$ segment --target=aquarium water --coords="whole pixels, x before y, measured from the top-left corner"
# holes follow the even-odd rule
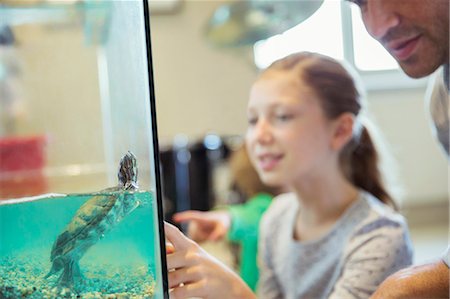
[[[83,204],[97,194],[50,195],[31,200],[26,198],[14,201],[0,201],[0,299],[32,298],[30,299],[48,298],[159,298],[155,293],[157,268],[160,264],[159,254],[158,223],[156,216],[156,201],[152,193],[142,191],[133,193],[143,204],[135,209],[108,231],[93,245],[89,248],[79,261],[82,279],[72,286],[60,286],[57,281],[62,272],[46,277],[52,266],[50,258],[54,242],[72,220]]]

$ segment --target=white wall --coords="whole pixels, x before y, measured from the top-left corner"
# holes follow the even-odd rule
[[[248,51],[217,51],[207,44],[202,35],[203,26],[207,18],[217,6],[217,1],[189,1],[184,3],[180,14],[157,16],[151,18],[152,42],[159,129],[161,138],[171,137],[178,133],[183,133],[189,136],[201,136],[207,132],[212,131],[222,134],[231,134],[242,133],[246,125],[246,107],[249,87],[255,77],[256,73],[249,56]]]
[[[179,132],[196,138],[208,132],[215,132],[221,134],[243,134],[246,126],[245,109],[249,87],[257,73],[252,63],[250,50],[218,50],[208,45],[201,34],[207,19],[218,5],[219,1],[185,1],[177,14],[151,16],[153,52],[159,133],[162,140],[170,139]],[[371,92],[368,96],[370,108],[386,138],[393,148],[395,156],[398,160],[400,175],[406,191],[405,203],[413,203],[442,201],[447,199],[448,180],[446,160],[432,138],[427,122],[423,99],[424,89]]]

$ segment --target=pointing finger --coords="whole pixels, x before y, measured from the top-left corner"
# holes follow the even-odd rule
[[[205,216],[206,216],[204,212],[197,211],[191,210],[187,210],[189,211],[186,211],[174,214],[173,219],[177,222],[183,222],[195,220],[196,221],[202,221],[207,220]]]

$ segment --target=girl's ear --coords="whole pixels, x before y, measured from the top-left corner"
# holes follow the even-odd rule
[[[353,130],[355,123],[355,115],[351,113],[347,112],[339,116],[334,122],[334,129],[331,144],[332,149],[339,151],[350,141],[353,135]]]

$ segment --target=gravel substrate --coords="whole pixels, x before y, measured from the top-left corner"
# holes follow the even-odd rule
[[[50,268],[50,263],[41,256],[29,256],[11,257],[5,257],[0,259],[0,299],[14,299],[27,298],[31,299],[80,298],[91,299],[95,298],[108,299],[118,298],[123,299],[146,299],[153,298],[155,283],[151,269],[147,266],[140,266],[136,267],[99,264],[81,264],[82,271],[84,278],[81,283],[75,285],[72,289],[66,288],[58,287],[56,282],[61,273],[59,273],[48,278],[44,278]]]

